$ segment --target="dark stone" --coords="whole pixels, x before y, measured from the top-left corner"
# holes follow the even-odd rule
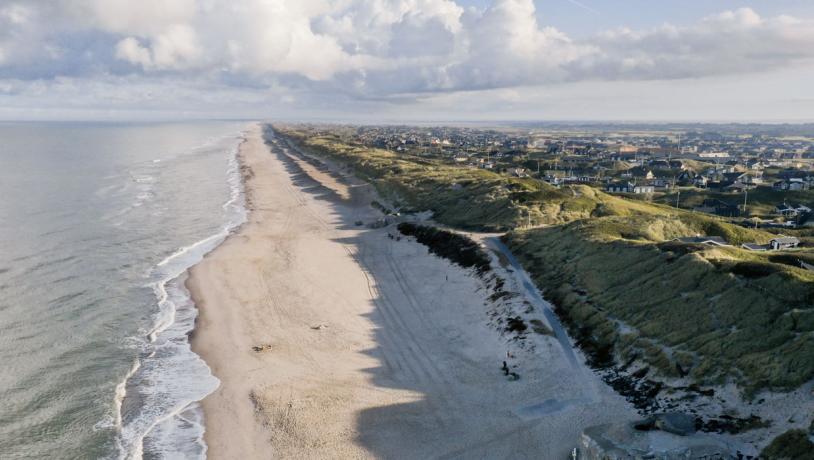
[[[655,414],[640,421],[634,423],[633,427],[639,431],[645,431],[658,430],[681,436],[693,435],[696,431],[696,418],[687,414],[674,412],[675,413],[669,413]]]
[[[680,377],[684,377],[688,375],[688,371],[684,370],[682,366],[678,363],[676,363],[676,370],[678,374]]]
[[[692,384],[687,387],[688,390],[699,394],[705,396],[711,397],[715,395],[714,389],[701,389],[699,385],[697,384]]]
[[[755,415],[750,415],[749,417],[739,418],[726,415],[722,415],[717,418],[713,418],[706,420],[697,419],[696,424],[696,428],[700,431],[722,433],[736,434],[755,429],[769,426],[768,422]]]
[[[649,371],[649,367],[644,367],[632,373],[631,376],[638,379],[644,378],[647,375]]]
[[[507,328],[506,326],[507,331],[512,332],[516,332],[521,333],[526,331],[528,327],[524,321],[519,317],[512,317],[508,318],[507,323]]]
[[[656,425],[660,430],[681,436],[686,436],[696,432],[696,427],[695,418],[687,414],[674,412],[675,413],[656,414]]]

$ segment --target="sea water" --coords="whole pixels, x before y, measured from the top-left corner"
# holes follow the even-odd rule
[[[197,313],[184,286],[185,272],[246,219],[236,151],[248,124],[231,122],[194,123],[118,124],[57,123],[0,123],[0,458],[200,458],[204,456],[202,414],[197,402],[219,385],[204,362],[190,350],[188,338]]]

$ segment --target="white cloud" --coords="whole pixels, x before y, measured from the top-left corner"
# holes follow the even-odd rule
[[[199,13],[201,4],[198,0],[68,0],[63,2],[66,14],[70,16],[75,20],[88,26],[108,32],[129,35],[147,35],[163,33],[172,26],[190,21]]]
[[[238,72],[248,72],[254,75],[269,73],[291,73],[300,74],[312,80],[326,80],[339,71],[351,68],[354,64],[354,57],[344,51],[333,37],[314,32],[311,26],[312,14],[320,10],[316,5],[306,5],[289,2],[273,2],[254,0],[240,8],[220,5],[219,12],[230,17],[229,24],[237,27],[230,31],[221,28],[220,32],[227,37],[227,53],[221,56],[222,64]]]
[[[75,32],[104,34],[114,43],[111,55],[149,71],[224,70],[263,79],[284,74],[301,76],[314,81],[325,81],[349,73],[361,87],[381,94],[405,90],[430,91],[472,88],[499,87],[589,79],[648,79],[675,78],[760,70],[768,66],[785,65],[814,58],[814,21],[784,16],[765,19],[749,8],[723,12],[683,27],[666,24],[651,30],[616,29],[576,42],[557,29],[539,25],[533,0],[497,0],[485,10],[465,9],[451,0],[245,0],[237,3],[229,0],[142,0],[69,0],[43,3],[2,2],[0,9],[0,48],[5,50],[5,65],[13,65],[13,59],[31,58],[47,45]],[[411,78],[396,78],[395,87],[387,88],[381,81],[407,71]],[[96,62],[101,68],[115,63]]]
[[[483,12],[474,12],[466,16],[465,32],[468,52],[464,58],[449,69],[453,77],[452,86],[456,88],[477,87],[506,87],[537,82],[542,83],[561,80],[566,77],[563,72],[566,66],[595,52],[593,45],[575,43],[559,30],[551,27],[541,27],[536,18],[533,0],[497,0],[494,5]]]
[[[678,27],[667,24],[651,30],[636,31],[625,28],[603,33],[591,40],[602,50],[599,56],[575,66],[572,78],[595,77],[610,79],[670,79],[773,70],[779,67],[805,63],[814,60],[814,21],[781,16],[772,18],[762,18],[753,9],[743,8],[708,17],[691,26]]]
[[[186,25],[173,25],[163,32],[153,37],[149,47],[142,45],[135,37],[128,37],[117,42],[115,56],[132,64],[138,65],[147,70],[185,69],[195,67],[200,63],[204,52],[199,45],[195,31]]]
[[[121,40],[116,46],[116,58],[127,61],[133,64],[148,68],[152,66],[152,58],[150,50],[140,44],[136,38],[129,37]]]
[[[750,8],[722,12],[688,25],[665,25],[641,31],[623,27],[578,40],[540,22],[533,0],[494,0],[488,8],[465,8],[454,0],[241,0],[44,0],[36,2],[0,0],[0,78],[39,81],[43,86],[62,78],[104,79],[112,75],[129,77],[129,81],[159,82],[171,75],[174,82],[189,80],[196,88],[222,86],[230,91],[274,90],[277,99],[341,105],[350,101],[407,101],[460,91],[508,90],[573,82],[667,80],[762,72],[805,66],[814,61],[814,19],[785,16],[763,17]]]
[[[450,49],[449,44],[461,30],[461,19],[464,9],[451,0],[351,0],[344,2],[339,2],[332,11],[316,19],[315,24],[319,32],[335,37],[342,47],[350,52],[380,55],[384,54],[393,57],[424,54],[434,55],[441,51]]]
[[[191,27],[184,25],[172,25],[164,32],[155,37],[152,48],[153,52],[153,62],[156,67],[160,69],[173,68],[183,68],[194,67],[202,57],[203,51],[199,46],[196,32]]]
[[[43,48],[43,34],[37,22],[40,10],[31,5],[14,2],[0,2],[0,65],[12,65],[16,62],[26,60],[34,51]]]

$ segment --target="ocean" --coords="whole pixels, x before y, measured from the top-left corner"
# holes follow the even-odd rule
[[[236,152],[247,124],[232,122],[201,122],[197,123],[0,123],[0,392],[0,458],[203,458],[205,453],[201,412],[197,402],[217,387],[218,382],[204,362],[190,350],[188,338],[197,313],[184,287],[185,271],[245,220],[246,214]]]

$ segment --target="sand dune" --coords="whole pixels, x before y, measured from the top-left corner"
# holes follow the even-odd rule
[[[550,336],[535,336],[519,342],[495,329],[486,282],[473,274],[427,253],[426,247],[408,239],[388,238],[397,232],[393,227],[374,229],[356,223],[373,223],[381,215],[368,205],[374,196],[369,187],[351,179],[341,180],[298,158],[280,144],[264,145],[257,126],[240,149],[251,212],[247,224],[191,270],[188,285],[201,311],[193,343],[222,383],[218,390],[203,401],[206,420],[206,437],[210,458],[565,458],[584,426],[635,417],[628,405],[600,383],[594,375],[565,357],[562,342]],[[511,382],[499,370],[509,351],[509,363],[522,377]],[[513,287],[523,293],[522,280],[496,265]]]

